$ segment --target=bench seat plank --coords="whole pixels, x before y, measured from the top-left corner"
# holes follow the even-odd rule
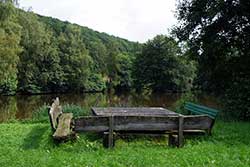
[[[187,106],[184,108],[188,110],[192,112],[190,113],[201,114],[205,114],[213,118],[215,118],[217,114],[218,113],[213,113],[205,111],[201,109],[191,107]]]
[[[200,105],[189,102],[187,102],[186,105],[191,106],[198,107],[198,108],[206,110],[214,113],[218,113],[220,111],[213,108],[211,108],[204,106]]]
[[[213,119],[215,119],[219,111],[215,109],[210,108],[205,106],[199,105],[193,103],[187,102],[184,107],[185,109],[189,111],[193,114],[200,115],[207,115]]]

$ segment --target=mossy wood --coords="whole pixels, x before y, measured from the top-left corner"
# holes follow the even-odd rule
[[[74,136],[74,132],[72,132],[71,123],[73,116],[73,114],[71,113],[64,113],[62,112],[62,108],[59,103],[59,98],[55,98],[57,99],[52,103],[52,105],[49,110],[49,114],[51,126],[54,132],[53,137],[55,140],[60,141],[66,140],[69,139]]]

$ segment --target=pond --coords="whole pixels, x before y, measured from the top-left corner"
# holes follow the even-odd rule
[[[174,110],[175,103],[181,98],[181,94],[167,93],[158,93],[147,95],[140,95],[136,93],[127,93],[120,93],[116,94],[112,93],[96,93],[74,94],[59,94],[37,95],[27,95],[5,96],[0,96],[0,122],[5,122],[12,119],[16,119],[20,120],[27,119],[31,118],[34,111],[43,105],[51,105],[53,99],[59,96],[61,104],[73,104],[89,108],[94,106],[103,107],[113,106],[114,107],[140,107],[144,106],[159,107],[163,107],[172,110]],[[204,95],[197,96],[199,103],[208,106],[215,108],[219,108],[219,105],[215,97]]]

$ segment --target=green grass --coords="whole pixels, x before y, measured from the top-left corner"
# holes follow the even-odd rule
[[[224,167],[250,166],[250,123],[234,122],[229,123],[217,121],[213,130],[213,136],[209,137],[189,137],[186,141],[184,148],[171,148],[167,146],[167,139],[163,137],[161,138],[132,138],[128,140],[117,139],[115,148],[110,150],[102,147],[102,139],[87,135],[82,135],[74,142],[63,143],[58,145],[54,144],[51,138],[51,131],[48,123],[10,123],[0,124],[0,167],[23,166],[23,167],[36,166],[36,167],[43,166],[115,166],[168,166],[173,167],[177,166],[184,167],[215,166]]]

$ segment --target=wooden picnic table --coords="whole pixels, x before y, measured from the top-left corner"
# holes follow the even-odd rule
[[[76,139],[76,133],[83,132],[94,132],[103,134],[103,146],[111,148],[115,146],[115,136],[119,135],[130,134],[156,135],[169,134],[168,142],[170,146],[182,147],[184,143],[184,133],[189,133],[206,132],[210,131],[214,121],[211,117],[214,116],[202,115],[194,115],[188,116],[179,114],[161,107],[104,107],[92,107],[92,116],[85,116],[74,118],[72,113],[63,113],[62,108],[59,104],[59,98],[57,98],[49,109],[49,114],[52,130],[54,131],[53,138],[57,141],[64,141],[72,138]],[[188,105],[188,109],[192,109],[196,112],[201,111],[201,109],[206,109],[206,114],[208,111],[212,112],[214,110],[210,110],[201,106]]]
[[[174,112],[164,108],[160,107],[104,107],[93,107],[92,110],[92,114],[95,116],[179,116],[180,114]]]

